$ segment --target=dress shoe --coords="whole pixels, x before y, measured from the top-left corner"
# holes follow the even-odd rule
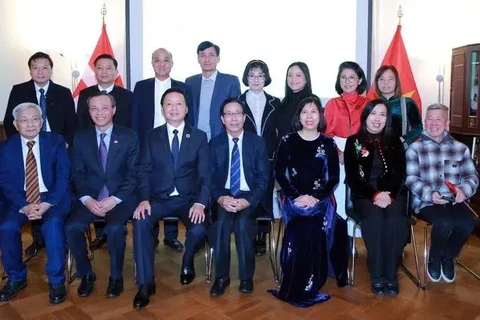
[[[239,291],[243,293],[252,293],[254,288],[254,285],[252,280],[241,280],[240,283],[239,287]]]
[[[444,281],[448,283],[452,283],[455,279],[456,276],[453,259],[443,259],[441,263],[441,276]]]
[[[118,297],[124,290],[124,285],[123,278],[117,279],[112,279],[110,276],[106,294],[108,298]]]
[[[230,277],[224,277],[222,278],[217,278],[214,283],[210,291],[210,296],[215,297],[223,295],[225,291],[226,287],[230,285]]]
[[[386,294],[390,296],[397,296],[399,293],[399,285],[397,280],[393,280],[391,281],[387,281],[385,289],[386,290]]]
[[[429,260],[427,268],[427,274],[429,278],[432,282],[439,282],[441,278],[441,263],[440,259],[430,257]]]
[[[376,283],[372,283],[371,285],[371,289],[374,294],[378,296],[382,297],[386,295],[386,286],[384,282],[380,282]]]
[[[26,280],[20,281],[12,281],[8,280],[6,284],[4,286],[0,291],[0,301],[4,302],[10,300],[16,296],[20,290],[21,290],[27,286],[27,282]]]
[[[28,246],[24,251],[25,256],[27,257],[31,257],[35,255],[41,250],[45,248],[45,244],[43,243],[34,243],[34,242]]]
[[[164,244],[172,249],[177,252],[182,252],[184,247],[182,243],[177,239],[164,239],[163,242]]]
[[[149,297],[154,294],[156,293],[156,287],[154,283],[153,284],[143,285],[140,286],[138,291],[134,298],[133,304],[134,308],[142,308],[148,305],[150,301]]]
[[[90,250],[94,251],[95,250],[100,249],[107,241],[107,236],[106,234],[102,234],[102,235],[96,237],[92,242],[90,246]]]
[[[66,288],[64,283],[59,283],[61,284],[49,284],[49,288],[50,292],[49,295],[49,299],[50,303],[54,304],[58,304],[64,302],[67,296]]]
[[[78,288],[77,292],[80,297],[87,297],[92,294],[96,280],[96,277],[94,273],[90,274],[89,274],[82,277],[80,285]]]
[[[196,274],[195,275],[195,270],[193,264],[189,264],[182,267],[181,273],[180,276],[180,283],[183,285],[187,285],[191,283],[195,278]]]
[[[254,249],[255,253],[257,256],[261,256],[265,255],[266,251],[266,233],[261,233],[257,235],[257,236],[254,243]]]

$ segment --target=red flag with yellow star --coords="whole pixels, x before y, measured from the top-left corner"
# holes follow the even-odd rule
[[[381,66],[386,65],[391,65],[395,66],[399,73],[402,91],[402,95],[413,99],[421,112],[422,108],[421,101],[414,78],[407,53],[404,44],[401,34],[401,25],[399,24],[391,43],[386,53]],[[368,92],[367,97],[371,99],[379,98],[375,92],[374,86],[371,86]]]

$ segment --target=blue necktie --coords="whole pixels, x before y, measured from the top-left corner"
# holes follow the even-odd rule
[[[101,93],[106,94],[107,94],[107,90],[101,90]]]
[[[106,167],[107,159],[108,152],[106,144],[104,140],[106,133],[101,133],[100,136],[99,154],[103,171],[104,172],[106,171]],[[110,195],[106,186],[103,186],[97,198],[98,202],[108,197]]]
[[[235,196],[239,193],[240,189],[240,154],[238,146],[238,138],[233,138],[234,145],[232,151],[231,157],[230,178],[230,190],[233,196]]]
[[[177,169],[178,163],[179,147],[178,130],[176,129],[173,130],[174,136],[172,142],[171,150],[172,152],[173,162],[175,170]]]
[[[47,103],[46,101],[45,90],[42,88],[39,89],[40,95],[40,106],[42,113],[43,124],[42,125],[42,131],[46,131],[47,117]]]

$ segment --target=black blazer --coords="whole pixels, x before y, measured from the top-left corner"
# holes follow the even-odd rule
[[[258,205],[259,201],[264,197],[270,177],[270,174],[267,150],[263,139],[255,134],[245,131],[243,136],[242,145],[242,169],[247,183],[250,189],[249,193],[245,198],[251,205],[254,209]],[[227,133],[223,133],[213,138],[210,142],[210,156],[212,176],[212,197],[215,202],[222,196],[229,195],[229,190],[225,190],[225,184],[228,176],[228,172],[230,165],[230,158],[228,138]]]
[[[116,112],[113,120],[114,124],[130,128],[130,113],[132,102],[132,92],[116,85],[115,84],[113,90],[109,94],[115,98],[116,102]],[[89,114],[87,100],[92,94],[100,92],[98,85],[94,85],[80,91],[77,107],[77,130],[79,130],[94,125]]]
[[[72,172],[73,182],[77,199],[83,196],[88,195],[96,199],[101,189],[105,184],[111,195],[125,201],[131,198],[137,185],[138,170],[140,153],[137,135],[131,129],[116,125],[114,125],[110,142],[108,149],[106,172],[103,171],[99,154],[99,149],[96,134],[95,127],[92,126],[78,131],[75,137],[73,148],[73,161]]]
[[[269,160],[273,161],[275,158],[275,154],[278,147],[279,137],[277,127],[277,110],[282,107],[279,99],[270,95],[265,92],[266,99],[266,103],[261,122],[261,136],[265,139]],[[255,120],[252,112],[246,101],[246,95],[248,90],[238,97],[238,99],[244,102],[247,107],[245,111],[246,116],[246,120],[244,124],[244,130],[251,133],[257,134]]]
[[[391,192],[391,196],[395,198],[404,190],[404,186],[406,175],[406,168],[405,151],[402,143],[399,138],[393,137],[388,146],[380,146],[379,142],[376,145],[373,141],[361,141],[357,133],[347,138],[344,154],[346,176],[346,180],[351,190],[351,195],[352,199],[361,199],[366,198],[372,200],[376,193],[380,191],[387,191]],[[382,172],[377,181],[377,189],[369,182],[371,174],[373,161],[374,146],[377,145],[383,155],[382,164]],[[362,154],[363,149],[367,151]]]
[[[71,145],[74,137],[76,122],[75,107],[71,92],[68,88],[59,85],[50,80],[48,91],[46,92],[47,106],[47,117],[51,131],[62,135],[67,143]],[[35,88],[34,81],[30,80],[13,86],[10,94],[4,119],[4,126],[7,138],[17,133],[13,123],[13,118],[12,111],[19,103],[29,102],[38,104]]]
[[[139,192],[140,201],[147,200],[152,201],[169,199],[169,198],[175,187],[181,196],[193,202],[202,204],[207,206],[209,201],[211,180],[210,175],[208,145],[206,133],[185,123],[185,127],[182,136],[179,154],[178,167],[174,171],[173,160],[167,130],[166,124],[149,131],[146,136],[146,140],[142,144],[142,162],[141,166]]]

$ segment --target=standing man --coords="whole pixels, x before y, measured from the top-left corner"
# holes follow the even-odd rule
[[[184,83],[170,78],[170,73],[173,66],[173,61],[172,54],[167,50],[163,48],[159,48],[152,53],[152,66],[156,77],[137,82],[133,94],[132,117],[132,128],[137,132],[140,142],[144,142],[147,132],[162,125],[166,122],[162,111],[161,98],[166,90],[173,88],[182,89],[189,97],[189,87]],[[183,245],[178,239],[178,222],[172,222],[164,221],[164,234],[165,232],[164,244],[178,252],[183,251]],[[158,245],[159,224],[156,228],[155,244]]]
[[[227,131],[217,136],[210,141],[210,156],[212,176],[212,195],[217,214],[216,221],[212,229],[216,279],[210,291],[210,296],[219,296],[223,294],[226,288],[230,283],[230,242],[232,229],[234,233],[239,263],[240,292],[247,293],[253,292],[253,278],[255,266],[254,240],[256,232],[256,208],[265,195],[270,178],[268,155],[265,143],[263,138],[253,133],[244,131],[243,127],[246,117],[243,103],[239,100],[232,98],[226,100],[222,105],[220,111],[222,121]]]
[[[123,290],[123,265],[127,231],[126,222],[131,216],[136,204],[134,193],[137,183],[137,171],[139,159],[139,145],[137,135],[130,129],[114,124],[113,120],[116,110],[115,97],[106,93],[96,92],[87,100],[90,115],[95,125],[81,130],[76,135],[73,150],[73,166],[72,173],[76,196],[80,200],[75,203],[74,210],[67,220],[65,228],[69,246],[74,256],[77,267],[77,274],[81,279],[81,283],[78,289],[78,296],[87,297],[93,292],[96,276],[92,269],[91,263],[87,256],[87,251],[84,232],[95,219],[104,218],[106,223],[105,232],[108,236],[107,243],[110,259],[110,276],[106,296],[111,297],[117,297]]]
[[[468,239],[474,228],[473,217],[464,202],[474,195],[478,187],[479,181],[475,166],[472,160],[467,146],[453,138],[447,130],[449,125],[448,114],[448,107],[440,104],[432,104],[427,109],[425,123],[425,131],[420,135],[420,139],[411,144],[406,152],[407,170],[406,184],[414,196],[412,206],[420,218],[432,224],[431,237],[431,243],[427,273],[431,281],[438,282],[442,279],[449,284],[455,280],[454,259]],[[455,194],[451,193],[445,182],[449,182],[454,185]]]
[[[7,137],[11,137],[17,133],[12,114],[13,109],[19,104],[26,102],[34,103],[40,106],[42,111],[42,124],[41,131],[54,132],[63,136],[68,146],[72,144],[75,131],[76,121],[75,106],[70,89],[54,83],[51,79],[53,67],[53,62],[48,54],[41,52],[37,52],[30,57],[28,61],[28,65],[30,72],[31,80],[13,86],[10,94],[4,119],[4,127]],[[28,256],[34,255],[37,251],[43,249],[45,245],[40,226],[34,221],[32,225],[34,242],[26,248],[25,253]]]
[[[218,72],[217,65],[220,60],[220,47],[209,41],[203,41],[197,48],[197,58],[203,73],[186,78],[186,83],[190,88],[192,92],[192,100],[191,115],[189,119],[190,123],[195,127],[207,133],[207,136],[209,140],[219,134],[224,130],[219,114],[221,104],[228,98],[238,97],[241,93],[239,79],[235,76]]]
[[[50,292],[49,299],[52,304],[62,303],[66,298],[65,278],[64,274],[66,246],[65,241],[64,220],[70,209],[69,181],[70,171],[70,166],[64,138],[60,135],[53,133],[41,131],[43,123],[41,107],[33,103],[28,102],[20,104],[13,109],[12,115],[14,120],[13,124],[19,133],[8,138],[0,147],[0,188],[3,194],[4,210],[0,216],[0,245],[2,264],[8,276],[8,281],[0,291],[0,302],[8,301],[15,297],[19,291],[27,286],[27,269],[22,260],[22,252],[21,231],[22,225],[29,221],[39,221],[46,245],[47,261],[45,270],[48,278]]]
[[[166,124],[152,130],[148,133],[145,141],[142,145],[142,160],[138,192],[140,201],[134,213],[133,230],[134,257],[136,265],[136,281],[139,286],[139,290],[134,299],[133,304],[135,308],[142,308],[149,304],[149,298],[156,290],[154,279],[154,227],[160,219],[169,216],[175,216],[180,218],[187,228],[187,234],[180,278],[181,285],[187,285],[195,279],[194,256],[203,243],[206,232],[205,212],[210,196],[210,175],[208,147],[207,138],[205,133],[185,123],[185,118],[188,111],[185,93],[181,89],[171,88],[164,93],[161,101]]]

